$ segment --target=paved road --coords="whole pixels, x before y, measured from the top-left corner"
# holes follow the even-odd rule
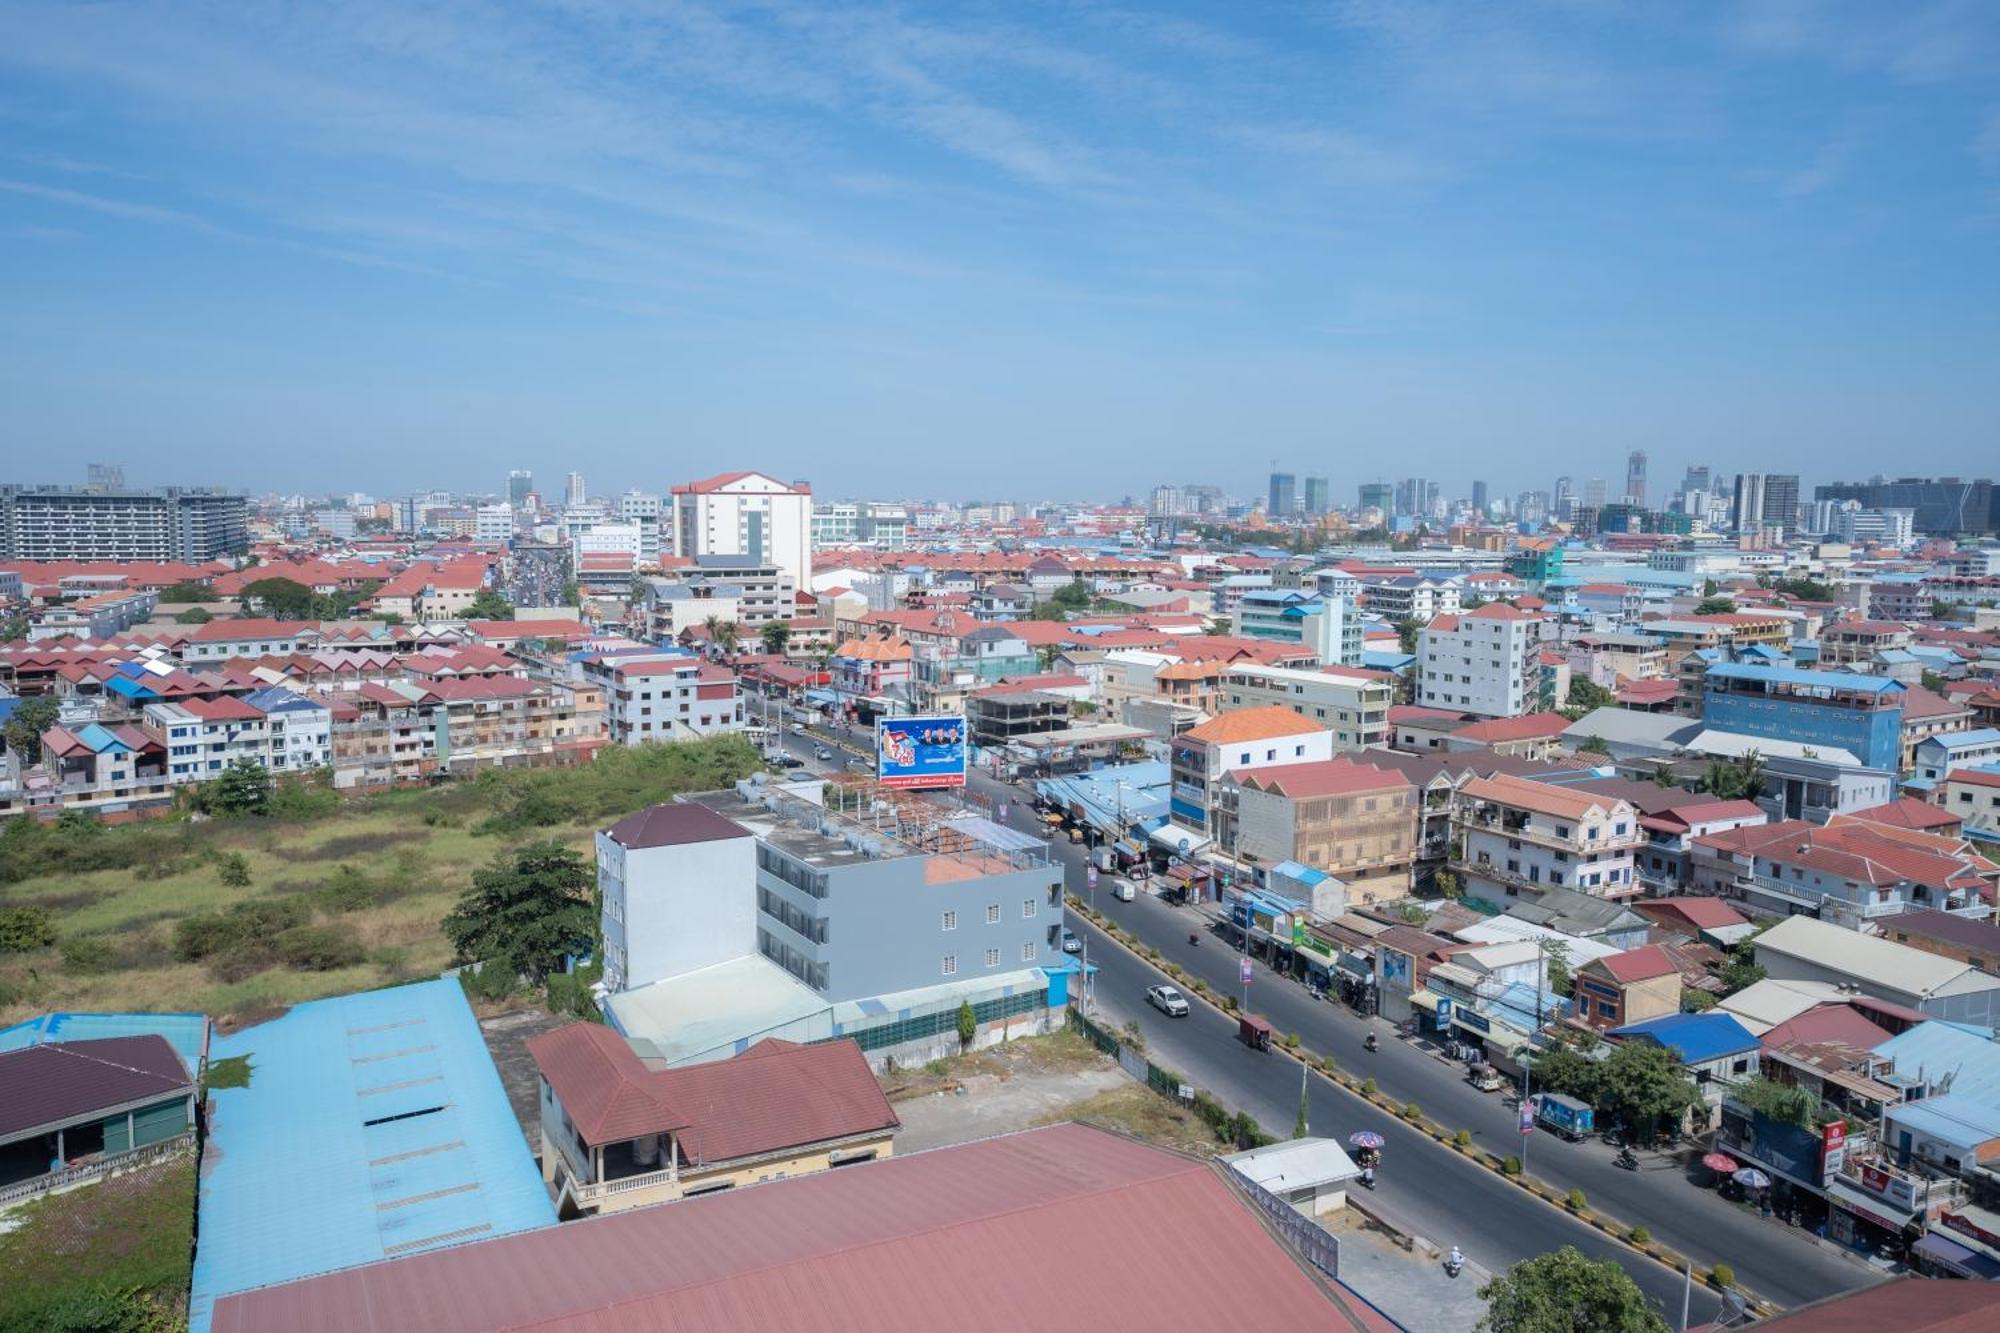
[[[1627,1270],[1672,1323],[1678,1318],[1683,1284],[1677,1276],[1524,1192],[1347,1091],[1316,1077],[1309,1082],[1309,1128],[1316,1134],[1342,1140],[1355,1131],[1369,1128],[1386,1139],[1377,1192],[1383,1204],[1438,1247],[1460,1245],[1475,1263],[1497,1272],[1527,1258],[1570,1244],[1594,1258],[1614,1260]],[[1088,941],[1089,962],[1097,968],[1094,1009],[1117,1026],[1134,1019],[1143,1030],[1149,1059],[1182,1073],[1232,1107],[1247,1110],[1271,1133],[1287,1137],[1294,1127],[1299,1100],[1301,1066],[1276,1052],[1254,1052],[1237,1041],[1235,1023],[1205,1006],[1195,1006],[1188,1018],[1168,1019],[1142,1002],[1145,988],[1165,978],[1129,953],[1110,944],[1086,921],[1075,925]],[[1713,1292],[1695,1287],[1691,1315],[1697,1323],[1713,1318],[1719,1306]]]
[[[1642,1154],[1642,1169],[1635,1174],[1612,1166],[1612,1149],[1594,1141],[1574,1145],[1540,1132],[1530,1137],[1527,1158],[1532,1174],[1561,1189],[1581,1188],[1592,1204],[1625,1221],[1645,1224],[1658,1240],[1706,1265],[1727,1261],[1749,1288],[1780,1304],[1793,1305],[1880,1280],[1879,1272],[1792,1229],[1750,1216],[1689,1179],[1685,1169],[1666,1155]],[[1360,1046],[1368,1022],[1339,1004],[1314,1000],[1303,987],[1256,965],[1251,1004],[1281,1033],[1298,1032],[1304,1044],[1376,1079],[1379,1087],[1399,1102],[1415,1101],[1434,1121],[1468,1129],[1494,1151],[1515,1151],[1520,1141],[1514,1115],[1497,1094],[1480,1093],[1464,1080],[1462,1066],[1444,1063],[1409,1043],[1387,1039],[1373,1056]],[[1095,907],[1220,993],[1235,993],[1238,956],[1224,941],[1204,931],[1200,946],[1189,947],[1186,936],[1202,918],[1189,908],[1173,908],[1146,894],[1127,904],[1101,891],[1094,895]],[[972,790],[987,799],[1009,799],[1011,821],[1024,828],[1033,820],[1020,791],[975,773]],[[1067,866],[1072,892],[1085,893],[1083,848],[1059,841],[1051,846]]]

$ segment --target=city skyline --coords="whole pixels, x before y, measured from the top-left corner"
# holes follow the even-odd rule
[[[1534,471],[1617,477],[1629,450],[1651,455],[1655,489],[1683,456],[1753,455],[1766,471],[1965,473],[1996,437],[1993,224],[2000,124],[1978,90],[1995,65],[2000,20],[1963,5],[1763,7],[1692,14],[1553,5],[1469,15],[1427,5],[1136,15],[1069,6],[909,17],[821,8],[658,13],[611,2],[564,19],[521,8],[220,9],[15,3],[0,8],[0,107],[11,127],[0,169],[2,429],[36,456],[169,456],[197,478],[227,468],[254,488],[327,488],[360,474],[384,490],[468,477],[496,455],[543,474],[702,475],[714,456],[751,455],[776,476],[847,474],[856,493],[904,491],[914,469],[950,493],[993,490],[995,459],[1047,472],[1050,494],[1118,494],[1149,476],[1201,475],[1214,453],[1280,458],[1345,490],[1386,453],[1425,455],[1425,475],[1540,489]]]

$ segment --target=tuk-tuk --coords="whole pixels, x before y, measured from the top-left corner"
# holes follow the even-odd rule
[[[1478,1063],[1471,1066],[1468,1072],[1468,1081],[1480,1092],[1493,1092],[1507,1086],[1508,1080],[1489,1064]]]
[[[1069,838],[1072,843],[1083,843],[1086,837],[1085,830],[1081,827],[1073,827],[1069,829]]]
[[[1252,1048],[1267,1051],[1271,1048],[1272,1028],[1269,1022],[1261,1016],[1253,1014],[1244,1014],[1239,1017],[1239,1039]]]

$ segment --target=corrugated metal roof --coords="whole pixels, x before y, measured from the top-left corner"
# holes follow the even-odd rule
[[[48,1042],[71,1042],[152,1034],[167,1039],[189,1070],[199,1075],[208,1055],[209,1021],[204,1014],[120,1014],[52,1012],[0,1030],[0,1053]]]
[[[204,1154],[189,1324],[193,1333],[206,1330],[214,1303],[225,1294],[422,1250],[554,1224],[555,1211],[458,982],[442,980],[300,1004],[280,1018],[215,1039],[214,1058],[249,1057],[250,1086],[211,1090],[209,1147]]]
[[[1256,1330],[1327,1327],[1338,1316],[1327,1293],[1268,1233],[1213,1166],[1083,1126],[1066,1124],[583,1222],[232,1297],[217,1308],[216,1333],[280,1328],[302,1333],[480,1330],[505,1326],[581,1330],[851,1330],[1006,1333],[1056,1320],[1101,1328]]]

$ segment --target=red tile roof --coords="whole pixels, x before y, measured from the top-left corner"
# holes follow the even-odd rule
[[[1110,1328],[1200,1329],[1226,1333],[1339,1326],[1371,1331],[1392,1327],[1362,1303],[1309,1275],[1211,1165],[1085,1126],[1064,1124],[662,1206],[632,1210],[226,1296],[215,1304],[212,1333],[273,1329],[449,1333],[531,1326],[549,1333],[782,1329],[818,1333],[865,1328],[875,1333],[1010,1333],[1051,1319]],[[1115,1237],[1118,1258],[1107,1263],[1105,1245]]]
[[[1230,774],[1232,779],[1251,789],[1277,793],[1295,800],[1368,792],[1391,791],[1410,788],[1412,784],[1400,773],[1346,760],[1331,760]]]
[[[1776,1049],[1795,1042],[1821,1043],[1841,1042],[1863,1049],[1870,1049],[1895,1034],[1870,1020],[1857,1010],[1844,1003],[1828,1003],[1808,1010],[1760,1035],[1760,1043],[1768,1049]]]
[[[189,637],[192,642],[230,642],[244,640],[279,639],[297,639],[302,633],[317,632],[319,626],[309,621],[283,622],[266,618],[226,618],[213,620],[196,627]]]
[[[1600,958],[1589,964],[1583,969],[1601,968],[1617,982],[1627,984],[1679,973],[1679,968],[1660,945],[1645,945]]]
[[[1962,825],[1962,818],[1945,809],[1913,797],[1905,796],[1885,804],[1849,812],[1849,818],[1919,830],[1956,829]]]
[[[1547,712],[1481,721],[1458,729],[1452,733],[1456,738],[1488,744],[1559,736],[1571,723],[1561,713]]]
[[[1670,915],[1680,919],[1699,930],[1714,929],[1747,924],[1747,918],[1716,897],[1684,896],[1638,901],[1631,906],[1643,915]]]

